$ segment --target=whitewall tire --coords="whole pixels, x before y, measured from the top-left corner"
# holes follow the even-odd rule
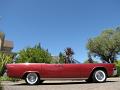
[[[97,70],[93,73],[92,80],[93,78],[93,82],[101,82],[99,83],[105,82],[107,77],[105,71],[101,70]]]
[[[32,85],[38,84],[39,80],[39,78],[37,74],[35,73],[28,73],[26,76],[25,80],[27,84]]]

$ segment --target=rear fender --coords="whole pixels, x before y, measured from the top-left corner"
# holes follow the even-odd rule
[[[100,70],[104,70],[108,78],[108,73],[105,67],[94,67],[90,73],[90,74],[89,78],[93,76],[91,75],[95,72],[93,71]]]

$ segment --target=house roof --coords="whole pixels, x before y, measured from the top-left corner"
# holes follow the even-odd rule
[[[4,43],[3,47],[6,47],[13,48],[13,42],[11,41],[5,40]]]

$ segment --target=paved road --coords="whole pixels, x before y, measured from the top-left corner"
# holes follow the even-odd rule
[[[11,82],[7,81],[2,82],[3,88],[3,90],[120,90],[120,78],[109,78],[106,83],[87,83],[84,81],[46,81],[41,85],[36,85],[32,86],[26,85],[24,81],[15,82]]]

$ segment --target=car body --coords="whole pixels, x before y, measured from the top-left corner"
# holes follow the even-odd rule
[[[9,77],[25,79],[25,81],[29,84],[33,85],[41,82],[44,80],[59,80],[64,79],[69,80],[67,79],[72,80],[76,80],[80,79],[85,80],[89,82],[105,82],[107,77],[108,77],[112,76],[116,74],[116,68],[114,64],[105,64],[101,63],[95,64],[91,63],[87,64],[54,64],[38,63],[19,63],[17,64],[7,64],[6,66],[7,70],[7,74]]]

